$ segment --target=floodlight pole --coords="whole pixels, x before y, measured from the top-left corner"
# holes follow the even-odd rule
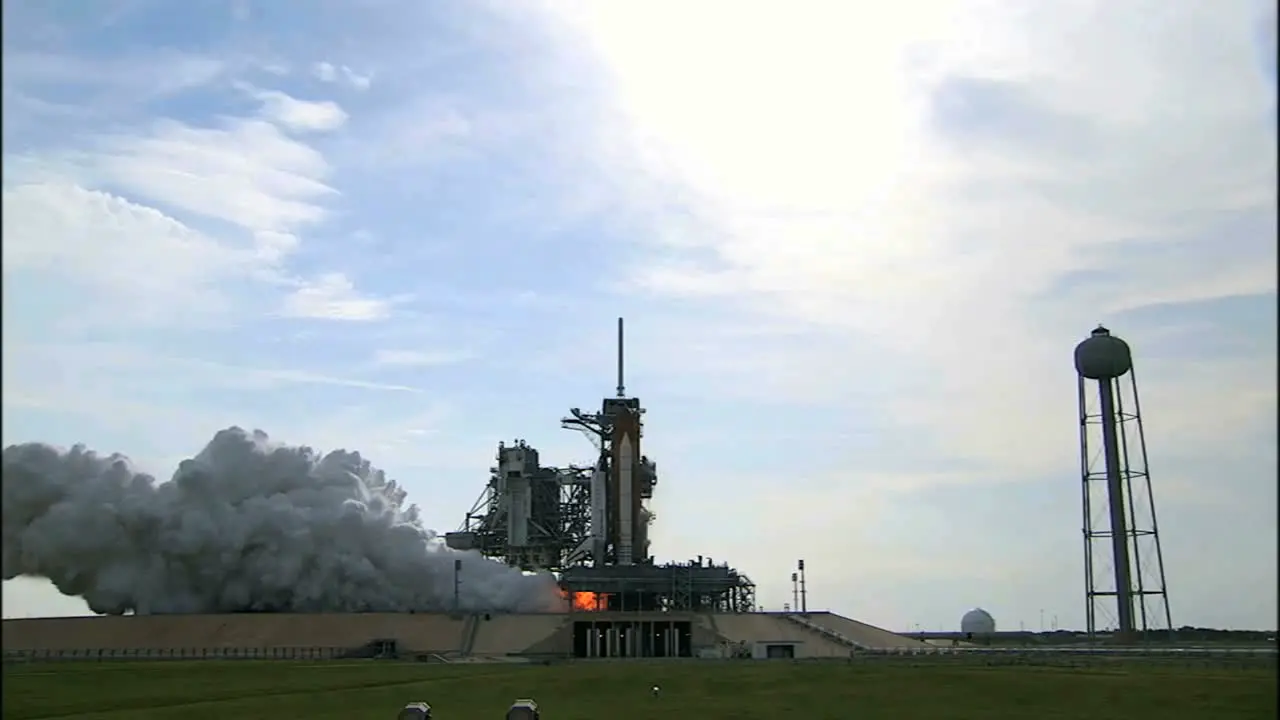
[[[807,595],[805,581],[805,563],[803,559],[798,560],[800,599],[800,610],[801,614],[807,614]]]

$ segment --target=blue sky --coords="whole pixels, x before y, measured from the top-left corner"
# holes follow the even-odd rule
[[[4,443],[36,440],[122,452],[161,478],[227,425],[261,428],[283,442],[359,450],[404,484],[432,527],[453,530],[482,488],[496,442],[524,437],[552,463],[588,462],[590,444],[557,424],[570,406],[592,407],[613,389],[612,319],[628,318],[628,387],[648,405],[647,451],[660,465],[653,547],[660,560],[710,555],[748,573],[768,608],[789,602],[793,560],[808,560],[811,603],[894,629],[956,626],[966,609],[985,606],[1005,628],[1056,616],[1063,627],[1084,625],[1073,345],[1103,321],[1135,348],[1175,624],[1274,628],[1276,612],[1276,174],[1274,12],[1263,3],[1058,2],[1036,5],[925,0],[867,14],[846,3],[769,4],[507,1],[444,4],[388,0],[313,3],[116,1],[92,4],[8,2],[4,11]],[[74,611],[77,603],[30,579],[4,583],[6,617]]]

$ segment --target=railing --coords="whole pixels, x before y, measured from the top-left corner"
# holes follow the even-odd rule
[[[852,666],[885,664],[905,668],[917,668],[1011,666],[1092,670],[1118,670],[1202,668],[1220,671],[1276,668],[1278,655],[1275,649],[1199,648],[1178,649],[1106,648],[1091,652],[1068,648],[1041,648],[1032,650],[1008,648],[897,648],[889,650],[851,652],[848,657],[821,657],[774,659],[755,659],[748,655],[734,656],[719,653],[685,658],[559,658],[554,662],[587,663],[679,663],[702,664],[712,663],[835,664],[847,664]]]
[[[229,647],[225,648],[207,648],[57,649],[5,650],[3,656],[4,663],[42,661],[183,660],[224,660],[239,659],[262,660],[326,660],[346,657],[353,651],[349,648],[329,647]]]
[[[953,655],[982,656],[1053,655],[1127,657],[1165,657],[1236,656],[1277,657],[1280,653],[1280,649],[1273,647],[1187,647],[1183,648],[1162,646],[1136,647],[1090,647],[1065,646],[1061,647],[1018,648],[984,647],[951,647],[895,648],[867,651],[862,655]]]
[[[788,614],[783,616],[787,619],[808,629],[846,646],[859,651],[864,651],[869,650],[869,646],[858,642],[838,632],[812,622],[801,616]]]
[[[1279,655],[1276,648],[1230,648],[1110,647],[1066,647],[1032,648],[945,647],[927,648],[900,648],[853,652],[850,662],[895,662],[916,665],[930,665],[954,663],[996,666],[1011,665],[1065,667],[1201,667],[1224,668],[1276,667]]]
[[[1250,648],[1090,647],[1068,647],[1032,648],[943,647],[852,650],[847,658],[797,658],[789,662],[897,663],[922,666],[956,663],[960,664],[1077,667],[1112,667],[1137,664],[1146,666],[1240,668],[1253,667],[1275,667],[1280,654],[1275,647]],[[241,648],[106,649],[70,649],[4,650],[3,663],[195,660],[339,660],[353,657],[353,649],[332,647],[299,647]],[[677,658],[617,658],[608,661],[675,662],[739,662],[720,653],[708,653],[709,657]],[[412,656],[423,661],[450,662],[449,653],[419,653]]]

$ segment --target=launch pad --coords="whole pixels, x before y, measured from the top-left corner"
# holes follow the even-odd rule
[[[560,586],[574,598],[575,609],[594,609],[614,611],[652,611],[665,610],[711,612],[752,612],[755,608],[754,587],[748,578],[726,564],[718,565],[704,564],[700,557],[697,562],[658,565],[646,564],[626,566],[617,565],[572,567],[563,571],[560,578]],[[594,607],[583,608],[582,594],[594,599]]]
[[[486,488],[457,531],[445,534],[446,545],[457,550],[473,550],[514,567],[555,572],[573,608],[581,610],[691,610],[747,612],[755,608],[754,585],[745,575],[727,566],[695,561],[657,565],[650,554],[649,527],[655,517],[644,502],[652,498],[658,477],[656,464],[641,452],[644,409],[639,398],[627,397],[624,382],[624,325],[620,317],[617,326],[617,396],[604,398],[597,413],[572,408],[560,426],[583,432],[596,447],[596,460],[588,466],[543,467],[538,451],[519,438],[512,444],[500,443]]]

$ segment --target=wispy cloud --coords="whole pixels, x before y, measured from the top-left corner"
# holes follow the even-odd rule
[[[126,94],[130,102],[142,102],[206,85],[230,70],[224,60],[191,53],[160,50],[149,50],[140,54],[129,54],[106,58],[91,58],[28,50],[5,50],[4,55],[4,80],[9,83],[64,93],[73,88],[88,92],[95,101],[104,101],[112,95]]]
[[[373,364],[377,366],[390,367],[427,367],[451,364],[463,361],[473,357],[469,353],[457,351],[438,351],[402,350],[383,349],[376,352],[373,359]]]
[[[356,321],[368,321],[386,319],[393,301],[366,297],[358,294],[350,280],[340,273],[329,273],[319,277],[316,281],[305,284],[293,292],[285,299],[283,313],[286,317]]]
[[[226,221],[253,230],[286,230],[322,220],[326,212],[319,203],[335,191],[323,182],[330,169],[322,155],[314,149],[281,133],[276,126],[263,120],[227,120],[214,127],[194,127],[172,120],[157,120],[146,135],[108,135],[96,142],[99,153],[88,158],[88,169],[104,183],[116,184],[145,198],[209,218]]]
[[[335,101],[310,101],[300,100],[280,91],[262,90],[245,83],[238,83],[237,87],[261,103],[261,113],[264,119],[289,130],[301,132],[324,132],[336,130],[346,123],[349,116]]]
[[[3,192],[4,263],[6,279],[28,273],[87,288],[99,311],[111,314],[116,322],[195,321],[201,315],[226,311],[228,300],[224,285],[253,270],[255,260],[247,251],[216,241],[152,207],[140,205],[106,192],[90,190],[71,184],[36,184],[6,187]]]
[[[94,135],[80,147],[60,150],[51,156],[28,155],[5,159],[13,182],[27,182],[20,190],[6,190],[6,206],[21,193],[47,198],[60,191],[66,198],[58,202],[85,204],[79,215],[63,217],[64,211],[49,202],[26,203],[5,225],[31,238],[32,253],[78,253],[77,245],[94,244],[93,252],[108,252],[117,285],[129,284],[133,294],[160,312],[191,305],[202,286],[207,300],[226,294],[215,287],[233,276],[290,289],[279,310],[284,316],[366,320],[386,317],[392,302],[362,294],[342,271],[321,272],[311,279],[287,272],[286,261],[306,245],[298,234],[324,222],[337,191],[326,182],[332,171],[320,150],[281,131],[332,131],[342,127],[347,114],[333,101],[304,102],[278,91],[263,90],[241,81],[233,85],[261,102],[262,118],[221,117],[203,126],[169,118],[158,118],[137,129]],[[69,219],[101,212],[99,198],[115,197],[84,188],[101,188],[157,205],[160,211],[119,199],[123,206],[146,209],[139,217],[166,215],[167,228],[107,224],[139,240],[103,245],[87,220],[72,226]],[[227,224],[249,235],[248,240],[224,233],[201,233],[190,228],[210,222]],[[180,252],[186,271],[155,265],[175,258]],[[78,258],[80,266],[93,265],[91,252]],[[181,244],[169,239],[176,231],[189,238]],[[152,247],[170,248],[166,256],[157,257]],[[59,242],[48,243],[49,232],[59,232]],[[186,225],[172,216],[188,218]]]
[[[337,377],[296,370],[274,370],[239,368],[230,366],[201,363],[202,366],[236,375],[238,380],[245,387],[258,387],[283,383],[320,385],[382,391],[420,393],[420,389],[408,386]]]
[[[372,75],[361,75],[345,65],[336,66],[328,62],[321,61],[312,65],[311,71],[314,77],[324,83],[342,83],[358,90],[365,90],[369,88],[372,82]]]

